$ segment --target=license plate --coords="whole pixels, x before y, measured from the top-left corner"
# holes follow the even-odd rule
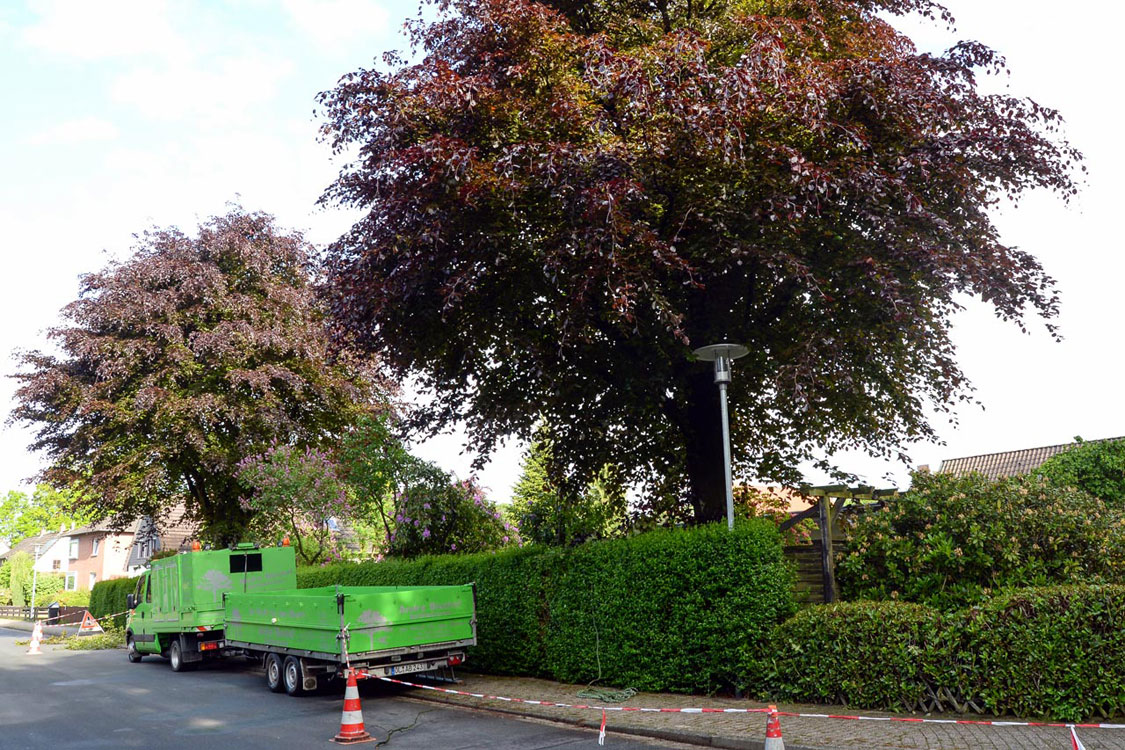
[[[434,665],[430,663],[421,662],[389,667],[388,675],[397,675],[421,672],[434,668]]]

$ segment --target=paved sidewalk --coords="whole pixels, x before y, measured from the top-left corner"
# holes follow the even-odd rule
[[[786,750],[831,750],[855,748],[882,748],[932,750],[1073,750],[1067,727],[1015,727],[883,722],[782,717],[781,722]],[[764,744],[766,718],[764,714],[611,713],[607,713],[607,731],[648,736],[670,741],[737,750],[761,750]],[[573,704],[594,704],[576,696],[583,687],[529,678],[505,677],[459,673],[461,685],[429,684],[489,695]],[[597,728],[601,720],[601,711],[538,706],[444,694],[426,690],[404,688],[404,694],[415,698],[515,714]],[[760,708],[767,704],[727,698],[641,693],[621,705],[638,707],[671,708],[677,707]],[[1125,750],[1125,729],[1078,729],[1078,736],[1088,750]],[[777,704],[781,712],[888,716],[884,713],[857,711],[845,707],[795,704]],[[957,716],[945,714],[919,718],[993,719],[987,716]],[[612,733],[606,740],[606,747],[613,748]]]
[[[79,628],[78,624],[70,625],[43,625],[43,632],[45,636],[72,635],[78,632]],[[33,631],[34,623],[29,621],[21,620],[16,620],[0,619],[0,627],[16,630],[21,630],[30,633]]]

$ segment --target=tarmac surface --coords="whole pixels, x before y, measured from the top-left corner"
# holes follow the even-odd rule
[[[780,718],[786,750],[839,750],[855,748],[910,750],[960,750],[971,748],[985,750],[1074,750],[1069,728],[861,721],[823,718],[787,717]],[[577,705],[597,703],[577,696],[586,686],[562,684],[541,679],[472,674],[458,671],[458,684],[431,682],[415,677],[402,678],[415,683],[495,697],[478,698],[407,687],[394,691],[403,697],[597,729],[603,719],[601,710],[532,705],[504,699],[518,699]],[[606,712],[607,746],[612,748],[616,735],[629,735],[686,744],[735,750],[761,750],[764,746],[766,716],[761,713],[611,712]],[[765,708],[767,704],[730,698],[651,693],[639,693],[624,703],[604,705],[663,709],[678,708]],[[1079,728],[1077,734],[1087,750],[1125,750],[1125,729]],[[777,704],[782,713],[883,716],[891,714],[850,709],[844,706]],[[905,718],[919,719],[1018,720],[1008,717],[944,714],[928,716],[917,714]],[[30,630],[30,624],[0,621],[0,626]]]

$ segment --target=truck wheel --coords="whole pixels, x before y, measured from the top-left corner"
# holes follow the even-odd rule
[[[286,690],[286,687],[283,676],[284,669],[282,657],[277,654],[271,652],[266,656],[265,663],[265,669],[267,685],[271,692],[278,693]]]
[[[169,661],[172,671],[177,672],[189,671],[190,665],[183,660],[182,647],[178,638],[171,642],[169,649]]]
[[[296,697],[304,694],[303,680],[304,676],[303,669],[298,659],[292,656],[287,656],[284,662],[284,687],[288,695]]]
[[[140,652],[137,651],[135,642],[133,637],[131,634],[127,636],[126,644],[128,661],[132,663],[138,663],[142,660],[143,656]]]

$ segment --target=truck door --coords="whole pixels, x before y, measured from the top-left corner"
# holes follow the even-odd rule
[[[160,651],[152,627],[152,593],[150,583],[150,574],[147,570],[139,578],[134,594],[136,603],[130,623],[137,651],[147,653],[156,653]]]

